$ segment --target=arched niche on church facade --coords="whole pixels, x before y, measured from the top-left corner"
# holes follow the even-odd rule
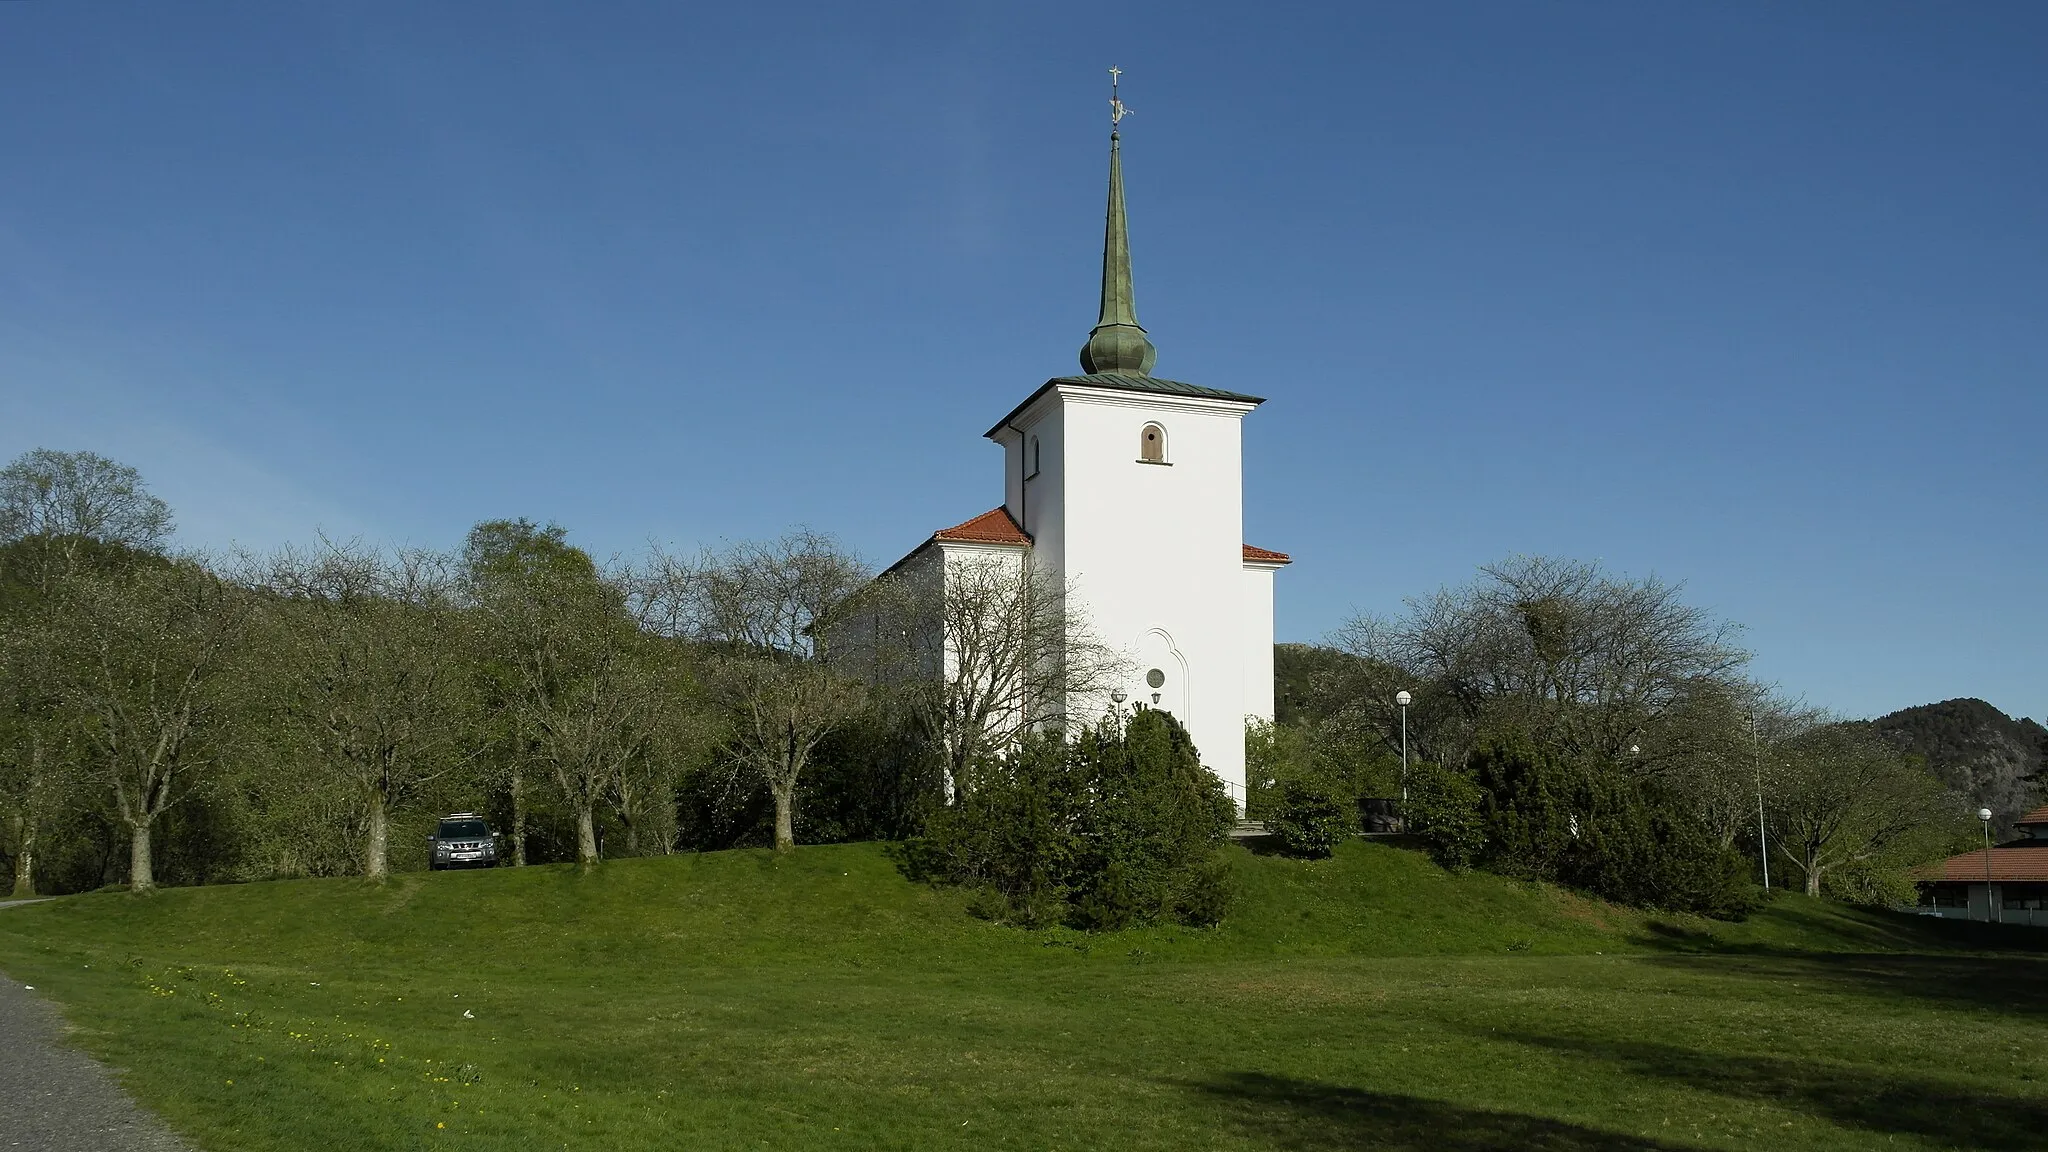
[[[1168,711],[1185,724],[1191,715],[1191,685],[1187,662],[1168,630],[1155,627],[1141,634],[1137,646],[1138,665],[1133,676],[1135,682],[1129,689],[1132,700]]]

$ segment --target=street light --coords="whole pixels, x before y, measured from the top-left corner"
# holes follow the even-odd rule
[[[1408,758],[1407,710],[1412,700],[1411,694],[1405,690],[1401,690],[1396,693],[1395,700],[1400,709],[1401,721],[1401,769],[1402,799],[1404,806],[1408,799]],[[1403,816],[1405,825],[1405,810]]]
[[[1752,713],[1749,719],[1758,813],[1759,853],[1763,876],[1763,885],[1768,893],[1770,886],[1767,834],[1764,801],[1761,782],[1761,771],[1760,744],[1757,737],[1757,717]]]
[[[1987,920],[1992,919],[1993,909],[1991,845],[1989,838],[1990,823],[1993,816],[1992,810],[1987,807],[1978,809],[1977,814],[1983,829],[1986,887]],[[1998,920],[2002,923],[2002,907],[1998,912]]]

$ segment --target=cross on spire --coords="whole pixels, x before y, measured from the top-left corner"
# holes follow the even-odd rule
[[[1121,101],[1118,95],[1118,84],[1121,73],[1120,67],[1113,66],[1107,69],[1112,81],[1112,93],[1110,99],[1110,104],[1113,133],[1124,116],[1128,115],[1130,111]]]

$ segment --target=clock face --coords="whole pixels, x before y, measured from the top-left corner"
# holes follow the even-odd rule
[[[1165,681],[1165,675],[1162,670],[1155,668],[1148,671],[1146,675],[1146,683],[1153,689],[1161,688]]]

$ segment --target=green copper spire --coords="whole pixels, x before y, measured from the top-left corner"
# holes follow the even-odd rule
[[[1084,372],[1148,376],[1156,361],[1156,349],[1136,319],[1117,123],[1127,111],[1116,96],[1117,69],[1112,69],[1112,124],[1109,187],[1099,320],[1079,356]]]

